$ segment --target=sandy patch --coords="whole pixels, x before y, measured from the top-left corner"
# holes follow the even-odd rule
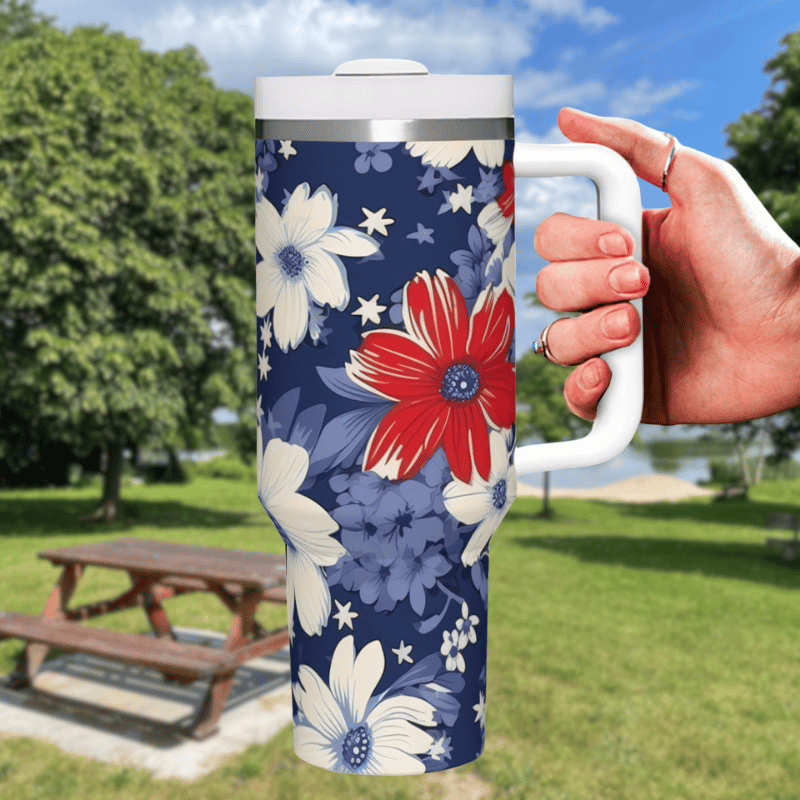
[[[691,497],[708,496],[715,494],[714,490],[704,488],[667,474],[655,474],[629,478],[604,486],[586,489],[568,489],[550,488],[551,498],[566,497],[603,500],[615,502],[645,503],[652,502],[674,502]],[[523,483],[518,483],[518,496],[542,498],[543,493],[542,487]]]

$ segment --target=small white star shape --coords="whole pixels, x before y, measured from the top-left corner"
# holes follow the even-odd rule
[[[362,206],[362,212],[367,216],[363,222],[359,223],[359,227],[366,227],[368,235],[372,235],[376,229],[382,236],[388,236],[387,225],[394,224],[395,220],[390,218],[384,218],[387,208],[382,208],[375,212],[373,212]]]
[[[397,649],[392,649],[392,651],[398,658],[398,665],[406,661],[409,663],[413,663],[413,659],[409,656],[412,649],[413,645],[405,645],[402,639]]]
[[[279,149],[280,154],[282,154],[287,161],[291,155],[296,155],[297,153],[296,149],[292,145],[292,140],[281,140],[281,146]]]
[[[473,188],[471,185],[465,188],[462,184],[457,184],[457,192],[451,193],[449,197],[449,201],[452,207],[454,213],[460,208],[471,214],[471,205],[473,201]]]
[[[271,325],[269,321],[265,320],[262,324],[260,329],[260,333],[261,339],[264,345],[265,349],[271,346],[272,335],[271,330]]]
[[[359,616],[357,612],[350,612],[351,602],[349,602],[343,606],[338,600],[334,600],[338,608],[338,612],[331,616],[338,621],[340,631],[346,624],[352,631],[353,629],[352,620]]]
[[[260,420],[264,413],[262,406],[262,396],[258,394],[257,409],[256,407],[257,420],[261,421]]]
[[[371,299],[367,300],[361,297],[357,298],[360,304],[359,308],[350,314],[356,316],[361,316],[361,323],[363,327],[368,320],[376,324],[380,324],[380,313],[386,310],[386,306],[378,304],[379,294],[375,294]]]
[[[444,732],[441,738],[432,743],[428,751],[428,755],[435,761],[439,761],[441,756],[444,755],[445,751],[444,743],[445,737]]]
[[[264,355],[259,355],[258,360],[258,367],[260,375],[262,379],[266,380],[268,372],[273,368],[270,366],[268,356]]]
[[[486,709],[486,703],[484,694],[481,690],[479,693],[479,700],[477,704],[473,705],[473,709],[476,713],[475,722],[479,722],[483,728],[485,727]]]

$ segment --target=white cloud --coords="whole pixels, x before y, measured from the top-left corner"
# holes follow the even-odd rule
[[[544,72],[530,69],[522,72],[514,81],[515,107],[540,108],[571,106],[581,108],[590,108],[597,113],[609,113],[614,116],[633,118],[643,118],[656,108],[681,95],[695,86],[692,82],[684,80],[658,86],[646,78],[640,78],[633,85],[621,88],[610,88],[602,81],[596,78],[575,82],[567,69],[558,69],[551,72]]]
[[[610,104],[612,114],[616,116],[635,118],[641,118],[650,112],[656,107],[682,94],[694,85],[688,81],[681,81],[658,87],[646,78],[641,78],[632,86],[625,88],[615,95]]]
[[[162,11],[154,20],[143,25],[140,33],[147,47],[162,50],[191,42],[213,63],[220,63],[224,72],[224,57],[230,58],[237,72],[242,72],[243,61],[253,66],[252,75],[289,74],[329,74],[341,62],[362,57],[399,57],[422,61],[433,71],[477,73],[500,69],[510,71],[532,52],[531,36],[527,27],[515,24],[504,15],[480,8],[448,6],[415,14],[402,7],[385,6],[379,7],[363,1],[352,3],[345,0],[267,0],[257,5],[246,2],[196,10],[183,2]]]
[[[554,178],[519,179],[516,183],[515,214],[518,229],[527,229],[531,233],[545,218],[558,211],[582,217],[596,218],[597,204],[597,194],[594,185],[589,179],[581,177],[562,177]]]
[[[602,81],[594,79],[573,83],[570,74],[564,69],[548,72],[527,69],[515,78],[514,85],[515,105],[520,107],[537,108],[571,106],[581,106],[604,98],[608,91]]]
[[[573,176],[553,178],[521,178],[518,173],[515,185],[515,218],[518,234],[525,238],[532,238],[536,228],[546,217],[558,211],[578,216],[596,217],[597,197],[594,184],[587,178]],[[555,124],[545,135],[533,134],[523,128],[515,132],[516,148],[529,144],[565,144],[569,141]]]
[[[422,2],[375,4],[369,0],[244,0],[240,2],[196,2],[180,1],[143,18],[137,33],[148,48],[160,51],[193,43],[214,67],[213,78],[223,85],[244,89],[242,75],[330,74],[339,63],[356,58],[375,57],[407,58],[425,63],[431,71],[464,73],[513,72],[534,52],[534,34],[553,21],[569,21],[594,32],[619,20],[600,6],[587,6],[586,0],[530,0],[524,8],[515,0],[501,0],[490,7],[477,0],[426,0]]]

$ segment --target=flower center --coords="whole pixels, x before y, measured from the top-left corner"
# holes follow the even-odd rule
[[[472,399],[480,389],[479,373],[470,365],[462,363],[457,363],[449,366],[444,375],[441,386],[440,392],[445,399],[451,401],[466,401]]]
[[[502,509],[505,505],[507,497],[507,484],[505,479],[500,479],[495,485],[492,492],[492,502],[495,508]]]
[[[405,529],[410,526],[414,519],[411,513],[406,512],[398,515],[395,519],[395,526],[398,530],[401,535],[402,535]]]
[[[277,259],[282,270],[287,277],[292,278],[298,277],[301,273],[305,264],[305,259],[298,249],[292,245],[287,245],[277,253]]]
[[[364,764],[369,756],[372,747],[370,735],[365,726],[360,726],[349,731],[345,736],[342,745],[342,757],[345,763],[351,770],[356,771],[360,769]]]

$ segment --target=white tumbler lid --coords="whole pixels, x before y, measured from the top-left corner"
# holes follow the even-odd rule
[[[342,63],[331,76],[278,77],[255,77],[254,111],[256,120],[365,120],[488,119],[513,118],[513,89],[511,75],[465,75],[431,74],[423,64],[414,61],[395,59],[363,59]]]

